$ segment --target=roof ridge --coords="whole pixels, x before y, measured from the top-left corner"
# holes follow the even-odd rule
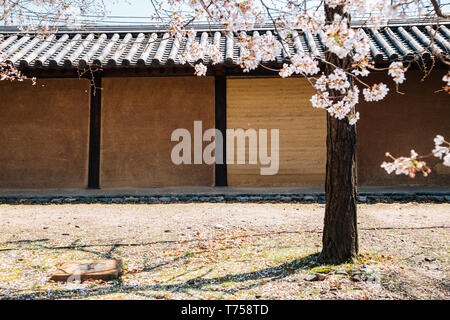
[[[57,33],[76,33],[97,32],[110,33],[143,32],[163,32],[168,31],[168,24],[156,23],[158,24],[122,25],[116,24],[106,25],[91,25],[76,28],[65,25],[59,26],[55,26],[57,29]],[[407,19],[395,19],[389,20],[382,26],[413,26],[436,25],[438,21],[433,19],[428,21],[422,19],[411,18]],[[192,29],[199,32],[204,31],[221,31],[226,29],[221,25],[211,25],[204,23],[192,24]],[[29,34],[35,32],[22,30],[17,26],[0,26],[0,34],[8,34],[12,33],[19,34]],[[273,24],[267,23],[256,25],[251,30],[274,30]],[[374,27],[370,24],[366,24],[362,21],[355,20],[351,22],[352,27]],[[450,19],[443,20],[439,20],[439,23],[445,25],[450,24]]]

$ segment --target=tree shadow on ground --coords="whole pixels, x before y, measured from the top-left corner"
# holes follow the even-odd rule
[[[5,242],[5,244],[28,244],[33,243],[46,242],[50,240],[51,239],[45,238],[41,238],[43,239],[39,239],[29,240],[28,239],[22,240],[13,240]],[[4,251],[6,251],[5,249]]]
[[[321,230],[312,230],[290,231],[282,230],[284,231],[275,231],[259,233],[255,233],[245,234],[222,238],[214,237],[210,237],[181,240],[163,240],[135,243],[117,243],[79,244],[74,243],[69,245],[59,246],[48,246],[42,245],[39,249],[67,249],[95,247],[133,247],[146,246],[160,244],[180,244],[193,243],[205,241],[230,240],[258,237],[288,234],[317,233],[321,233]],[[43,242],[49,241],[51,239],[39,239],[35,240],[19,240],[6,242],[3,244],[21,244]],[[35,248],[21,248],[4,248],[0,249],[0,252],[6,251],[23,250],[35,250]]]
[[[9,294],[1,299],[16,299],[20,300],[33,299],[48,299],[63,298],[79,299],[96,296],[118,293],[129,293],[138,295],[147,298],[163,298],[167,292],[175,292],[182,293],[192,296],[189,291],[193,290],[205,292],[219,292],[225,294],[233,294],[239,291],[245,291],[261,285],[287,277],[293,274],[299,270],[307,271],[312,268],[317,267],[317,254],[313,254],[272,267],[270,267],[250,272],[246,272],[210,278],[204,278],[214,270],[212,268],[201,275],[182,282],[174,283],[147,285],[124,285],[121,280],[117,281],[109,282],[106,287],[96,288],[89,288],[53,290],[48,290],[44,292],[22,293],[18,292]],[[217,287],[219,285],[230,282],[243,284],[229,289]],[[150,294],[145,291],[152,291],[156,293]],[[216,286],[216,287],[211,288],[208,286]],[[253,283],[246,284],[249,281]]]

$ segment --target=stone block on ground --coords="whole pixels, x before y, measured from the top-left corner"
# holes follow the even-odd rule
[[[92,280],[112,280],[118,277],[121,267],[121,261],[116,259],[105,259],[101,260],[82,260],[67,262],[60,266],[50,277],[50,281],[63,282],[81,281]]]

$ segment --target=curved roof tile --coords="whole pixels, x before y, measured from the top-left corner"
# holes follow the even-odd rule
[[[140,27],[137,33],[130,29],[118,30],[113,28],[99,32],[69,32],[65,30],[52,35],[46,39],[31,35],[0,31],[0,57],[18,66],[50,67],[63,66],[76,66],[85,67],[89,65],[114,66],[176,65],[180,63],[179,57],[193,39],[203,44],[212,43],[219,45],[222,57],[221,63],[235,64],[240,56],[236,36],[227,35],[218,28],[198,31],[193,37],[188,39],[171,38],[169,32],[150,27],[146,28]],[[368,27],[362,28],[369,39],[369,44],[372,58],[377,62],[387,61],[395,59],[409,59],[415,55],[428,59],[434,54],[450,54],[450,22],[442,22],[439,27],[439,31],[435,33],[436,25],[406,24],[387,27],[378,31]],[[280,62],[285,59],[288,53],[301,52],[308,52],[317,56],[323,56],[325,50],[319,36],[297,30],[293,34],[293,41],[285,47],[275,62]],[[269,28],[258,28],[249,34],[271,33]],[[200,58],[206,63],[211,63],[211,58],[207,56]],[[435,42],[430,46],[432,37]]]

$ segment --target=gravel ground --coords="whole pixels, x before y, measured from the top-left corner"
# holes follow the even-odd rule
[[[334,266],[315,265],[316,254],[320,252],[324,205],[318,204],[197,203],[193,204],[172,204],[138,205],[126,204],[0,205],[0,298],[7,299],[297,299],[450,299],[449,252],[450,204],[376,204],[359,206],[359,235],[361,255],[357,263]],[[73,260],[92,258],[117,258],[123,261],[122,274],[118,280],[109,282],[51,283],[48,278],[58,264]]]

